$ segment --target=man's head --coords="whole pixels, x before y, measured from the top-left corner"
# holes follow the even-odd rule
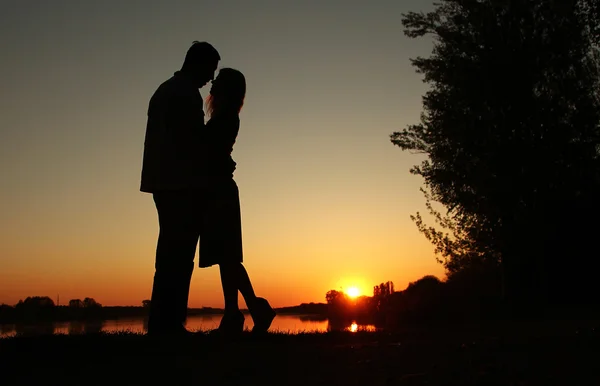
[[[197,84],[198,88],[202,87],[210,81],[214,79],[214,74],[217,68],[219,60],[221,59],[219,53],[211,44],[204,42],[194,41],[192,45],[188,50],[181,71],[192,76]]]

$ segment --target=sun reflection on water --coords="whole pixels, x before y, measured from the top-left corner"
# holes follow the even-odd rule
[[[353,322],[349,328],[348,328],[350,332],[353,332],[354,333],[358,331],[358,324],[355,322]]]
[[[126,331],[136,333],[145,333],[147,329],[147,321],[143,318],[127,318],[125,319],[110,319],[99,322],[60,322],[52,323],[48,326],[44,325],[16,325],[0,324],[0,338],[13,336],[18,333],[25,334],[33,333],[40,334],[83,334],[93,332],[102,332],[109,333]],[[339,322],[334,323],[324,318],[318,318],[294,315],[277,315],[269,331],[287,333],[291,334],[309,332],[345,331],[352,333],[371,332],[379,330],[375,325],[360,324],[355,320],[348,324]],[[222,315],[192,315],[187,318],[185,327],[191,331],[209,331],[218,327]],[[244,327],[249,330],[253,327],[252,318],[246,318]]]

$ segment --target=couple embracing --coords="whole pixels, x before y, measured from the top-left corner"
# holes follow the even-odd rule
[[[148,335],[186,335],[185,323],[187,315],[188,298],[197,244],[200,240],[199,264],[201,268],[219,265],[225,304],[225,311],[218,330],[229,335],[243,332],[244,316],[238,307],[238,291],[243,295],[254,323],[253,333],[267,332],[276,314],[266,299],[256,296],[243,263],[242,236],[239,191],[233,176],[236,166],[231,155],[240,125],[239,113],[243,105],[246,91],[245,78],[241,72],[230,68],[221,68],[215,80],[214,75],[221,58],[217,50],[207,42],[194,42],[187,52],[182,68],[157,88],[149,103],[141,179],[141,191],[152,194],[158,214],[159,234],[156,251],[155,270],[148,324]],[[199,89],[212,81],[212,87],[206,101],[202,99]],[[204,105],[209,120],[205,123]]]

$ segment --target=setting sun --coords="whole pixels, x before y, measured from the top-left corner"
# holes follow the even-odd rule
[[[358,297],[360,294],[360,290],[356,287],[349,287],[346,291],[346,293],[349,297],[354,298]]]

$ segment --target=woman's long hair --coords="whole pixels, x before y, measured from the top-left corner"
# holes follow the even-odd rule
[[[219,71],[217,78],[213,81],[213,85],[210,93],[206,100],[206,111],[209,117],[213,117],[225,113],[239,113],[243,107],[246,90],[246,83],[244,75],[240,71],[230,68],[224,68]]]

